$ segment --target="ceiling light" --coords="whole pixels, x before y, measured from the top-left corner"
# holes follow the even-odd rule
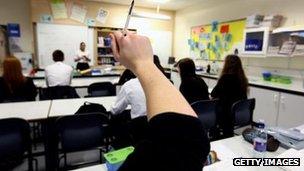
[[[159,3],[165,3],[169,1],[170,0],[151,0],[152,2]]]
[[[143,13],[145,12],[137,13],[133,12],[132,15],[132,17],[146,18],[153,19],[165,20],[169,20],[172,18],[169,16],[157,13]]]

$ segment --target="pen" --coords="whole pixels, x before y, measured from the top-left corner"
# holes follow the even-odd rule
[[[124,30],[123,28],[123,32],[124,36],[126,36],[129,23],[131,17],[134,4],[134,0],[132,0],[131,4],[130,5],[129,11],[125,25]]]

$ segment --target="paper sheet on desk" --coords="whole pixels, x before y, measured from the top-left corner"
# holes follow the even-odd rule
[[[285,166],[281,167],[285,170],[292,171],[303,171],[304,169],[304,149],[300,150],[290,149],[286,151],[278,156],[276,157],[279,158],[300,158],[300,166]]]
[[[233,166],[233,163],[232,158],[231,160],[227,160],[221,161],[215,163],[204,167],[203,170],[204,171],[224,171],[222,170],[229,171],[234,171],[238,170],[247,171],[251,170],[246,168],[247,167],[239,167]]]
[[[303,135],[304,133],[304,124],[293,128],[293,130],[295,130],[301,132]]]
[[[239,156],[238,156],[234,153],[228,148],[225,146],[221,144],[217,144],[215,145],[211,145],[211,150],[214,150],[217,154],[218,159],[222,161],[225,160],[232,161],[233,158],[241,157]]]

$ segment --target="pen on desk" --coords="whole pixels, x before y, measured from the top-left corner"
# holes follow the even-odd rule
[[[123,32],[124,36],[126,36],[129,23],[132,13],[134,4],[134,0],[131,2],[131,3],[128,14],[124,29],[123,28]]]

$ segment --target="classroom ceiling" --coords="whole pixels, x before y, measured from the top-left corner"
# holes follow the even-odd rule
[[[205,5],[206,5],[209,3],[211,3],[215,1],[213,0],[135,0],[135,4],[136,6],[152,8],[156,8],[159,3],[161,9],[172,10],[177,10],[185,8],[195,4],[201,3]],[[105,2],[119,4],[126,5],[131,4],[129,3],[133,0],[88,0],[90,1]]]

